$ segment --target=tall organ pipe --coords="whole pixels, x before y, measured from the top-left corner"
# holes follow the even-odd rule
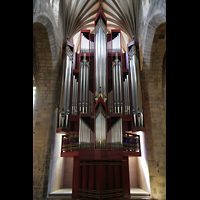
[[[81,114],[82,100],[82,80],[83,68],[83,64],[81,61],[80,69],[81,68],[80,72],[81,70],[80,75],[80,84],[79,82],[80,86],[80,90],[79,103],[79,111]]]
[[[119,113],[119,90],[118,92],[119,87],[119,83],[118,70],[118,61],[116,58],[115,63],[115,72],[116,86],[116,97],[117,109],[117,113]]]
[[[85,69],[86,81],[85,79],[86,83],[85,97],[85,110],[87,114],[88,104],[88,78],[89,80],[88,75],[89,73],[88,72],[89,68],[88,61],[85,65]]]
[[[132,98],[132,102],[133,112],[132,110],[134,121],[134,126],[143,126],[143,115],[142,100],[141,89],[139,71],[139,60],[138,56],[136,52],[136,47],[134,44],[129,53],[129,58],[131,77],[131,86]]]
[[[85,59],[83,62],[83,74],[80,75],[83,76],[83,84],[82,82],[83,87],[83,91],[82,96],[83,94],[82,101],[82,111],[84,114],[85,100],[85,94],[86,96],[85,91],[85,73],[86,69],[85,64]]]
[[[75,77],[73,74],[73,80],[72,93],[72,116],[74,113],[74,106],[75,92]]]
[[[67,127],[68,123],[69,109],[70,96],[71,82],[71,71],[73,56],[73,54],[68,46],[67,45],[65,52],[66,55],[63,61],[62,77],[61,88],[60,104],[59,109],[60,109],[59,118],[59,127]]]
[[[125,79],[124,83],[123,81],[124,93],[124,100],[125,110],[125,114],[127,114],[127,100],[126,97],[127,99],[127,95],[126,92],[127,94],[126,86],[127,88],[126,84],[127,80]]]
[[[64,102],[63,100],[64,96],[64,92],[65,86],[64,88],[65,84],[65,75],[67,70],[66,69],[66,56],[63,61],[62,74],[61,90],[60,103],[59,108],[60,106],[59,110],[60,108],[59,115],[59,127],[62,127],[62,120],[63,122],[61,113],[64,112],[64,106],[63,102]]]
[[[106,94],[106,35],[102,27],[102,26],[106,26],[101,24],[104,22],[101,20],[96,24],[99,24],[95,27],[99,30],[94,31],[96,32],[95,41],[95,79],[96,77],[95,84],[95,95],[97,95],[96,99],[96,101],[101,93],[102,97],[106,103],[105,92]],[[101,90],[100,88],[101,86]],[[100,24],[102,25],[99,25]]]
[[[68,76],[68,81],[67,94],[66,109],[67,109],[66,116],[66,128],[68,124],[68,119],[70,110],[69,105],[70,101],[70,97],[71,83],[71,73],[72,63],[69,59],[69,66],[68,71],[69,69]]]
[[[116,113],[116,105],[117,107],[116,102],[116,86],[115,73],[115,64],[113,61],[113,81],[114,95],[114,113]]]
[[[137,77],[138,93],[138,103],[137,114],[139,126],[142,126],[143,128],[143,112],[142,101],[141,86],[140,82],[139,67],[139,62],[137,53],[135,57],[136,59],[136,69]]]
[[[122,87],[121,72],[121,63],[119,60],[118,65],[119,79],[119,92],[120,102],[121,110],[121,114],[123,114],[123,106],[122,93],[123,89],[122,91]]]
[[[130,67],[131,81],[131,87],[132,101],[132,107],[133,121],[134,127],[136,127],[136,118],[135,103],[135,94],[134,79],[134,74],[133,70],[134,72],[133,67],[134,67],[133,64],[133,60],[131,57],[130,62]]]
[[[130,115],[130,100],[129,87],[129,75],[127,75],[127,79],[126,83],[127,87],[127,103],[128,111],[128,115]]]
[[[98,41],[98,36],[100,35],[96,34],[95,39],[95,64],[96,68],[95,69],[95,91],[97,96],[96,100],[97,102],[98,96],[98,87],[99,89],[98,80],[98,67],[97,63],[98,51],[98,43],[97,45]]]

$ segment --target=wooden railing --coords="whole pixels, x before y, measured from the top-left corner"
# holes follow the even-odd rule
[[[77,151],[79,147],[79,134],[78,132],[74,132],[74,133],[67,134],[62,136],[62,144],[61,153],[66,152]]]
[[[129,151],[136,152],[140,152],[140,136],[133,133],[124,133],[123,136],[123,151]]]
[[[61,153],[67,152],[78,151],[79,149],[79,134],[78,132],[74,132],[62,136],[62,144]],[[140,147],[140,136],[136,134],[132,133],[125,133],[127,132],[123,133],[123,151],[134,152],[141,152]],[[92,144],[87,144],[85,147],[83,144],[81,149],[91,149],[90,146]],[[121,146],[117,144],[117,147],[111,149],[122,149],[118,147]],[[92,145],[93,146],[94,146],[93,142]]]

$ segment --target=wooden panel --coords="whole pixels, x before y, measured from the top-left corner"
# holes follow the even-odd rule
[[[102,190],[106,190],[107,188],[107,172],[106,165],[102,165]]]
[[[85,160],[83,161],[87,160],[89,161],[90,160],[94,160],[94,150],[81,150],[77,151],[79,152],[79,157],[78,155],[79,160]]]
[[[82,165],[81,169],[82,168],[81,172],[82,170],[82,183],[81,188],[86,189],[87,189],[87,182],[88,178],[87,167],[89,166],[85,165]]]
[[[115,189],[121,188],[120,187],[120,165],[114,165],[114,177]]]
[[[122,162],[122,174],[123,180],[122,178],[123,184],[124,198],[130,198],[130,189],[129,174],[128,161],[128,157],[124,157],[123,161]]]
[[[95,190],[100,190],[100,165],[95,165]]]
[[[107,150],[94,150],[94,160],[107,160]]]
[[[89,165],[88,172],[89,177],[88,178],[88,189],[94,190],[94,177],[95,179],[94,174],[95,176],[94,171],[94,165]]]
[[[59,155],[62,157],[71,157],[78,156],[78,151],[74,151],[72,152],[63,152]]]
[[[110,160],[117,160],[115,161],[119,160],[122,160],[123,158],[123,150],[121,149],[117,149],[115,150],[107,150],[107,159]]]
[[[72,198],[78,198],[79,196],[79,189],[80,181],[79,183],[80,179],[80,160],[79,162],[77,155],[75,158],[74,156],[73,170],[73,174],[72,189]]]
[[[107,165],[107,175],[108,173],[107,180],[107,185],[108,187],[106,188],[110,189],[114,189],[114,179],[113,181],[114,177],[113,175],[114,175],[113,165]]]

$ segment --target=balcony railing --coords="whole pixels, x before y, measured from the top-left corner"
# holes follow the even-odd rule
[[[66,152],[68,152],[77,151],[79,146],[79,134],[77,131],[76,133],[72,133],[65,135],[62,136],[62,146],[61,153]]]
[[[123,136],[123,151],[138,152],[140,152],[140,136],[132,133],[124,133]]]
[[[77,151],[80,149],[86,149],[90,150],[94,149],[94,143],[86,143],[79,146],[79,134],[78,132],[74,132],[62,136],[62,144],[61,153],[65,153],[70,152]],[[132,133],[123,133],[123,147],[121,144],[115,143],[108,143],[108,148],[106,149],[123,149],[123,151],[130,152],[141,152],[140,147],[140,136],[136,134]],[[112,148],[109,148],[109,145],[112,146]]]

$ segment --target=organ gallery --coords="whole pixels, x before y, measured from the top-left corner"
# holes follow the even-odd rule
[[[56,134],[62,133],[61,151],[60,157],[73,157],[73,170],[72,193],[72,198],[89,199],[121,199],[130,197],[129,168],[128,161],[128,157],[141,157],[141,147],[140,136],[137,131],[144,131],[144,120],[140,79],[140,72],[138,45],[133,41],[127,45],[127,52],[122,53],[122,42],[121,30],[115,28],[109,32],[107,30],[107,20],[101,8],[95,17],[94,28],[92,31],[88,30],[80,30],[80,49],[79,54],[75,52],[73,43],[67,42],[63,47],[64,55],[62,69],[60,75],[60,80],[59,103]]]

